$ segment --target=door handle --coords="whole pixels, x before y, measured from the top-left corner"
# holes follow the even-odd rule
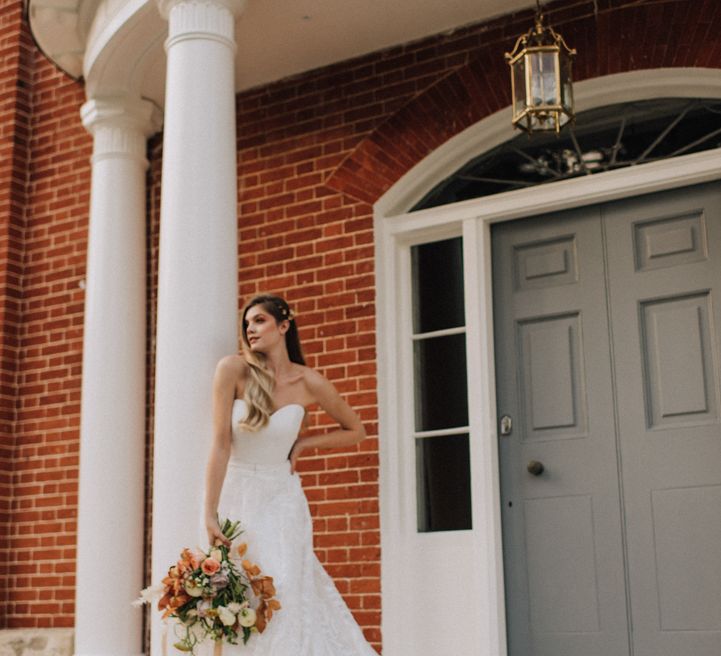
[[[531,460],[527,466],[527,471],[533,475],[538,476],[542,474],[545,469],[544,465],[540,462],[535,460]]]

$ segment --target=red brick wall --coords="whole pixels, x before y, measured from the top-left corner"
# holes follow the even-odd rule
[[[16,85],[15,149],[12,211],[3,209],[3,235],[12,230],[16,240],[11,259],[2,261],[9,280],[4,308],[13,316],[4,324],[4,347],[13,352],[12,372],[3,358],[3,400],[7,389],[14,398],[8,406],[3,405],[3,426],[13,426],[8,440],[3,429],[3,455],[7,458],[9,449],[12,467],[2,469],[9,474],[11,496],[3,486],[1,500],[9,514],[2,554],[2,581],[6,590],[0,627],[56,627],[73,625],[78,453],[83,307],[83,292],[80,285],[85,269],[87,220],[89,196],[91,139],[79,122],[79,108],[84,100],[84,88],[54,68],[33,45],[20,21],[21,1],[4,0],[0,6],[0,22],[15,16],[11,29],[23,53],[19,76],[7,86]],[[3,59],[0,72],[9,74],[8,59]],[[0,198],[8,188],[0,182]],[[3,157],[2,168],[11,162]]]
[[[452,37],[431,40],[422,52],[435,52],[437,57],[463,48],[466,60],[446,70],[446,74],[410,100],[357,146],[330,177],[328,186],[371,203],[377,199],[417,162],[464,129],[510,104],[510,86],[507,66],[500,54],[512,49],[516,37],[527,30],[532,23],[530,11],[501,18],[485,25],[460,31]],[[548,20],[578,52],[574,66],[574,79],[578,81],[628,71],[667,67],[721,67],[721,4],[716,0],[645,0],[563,0],[545,5]]]
[[[530,25],[531,13],[524,12],[336,65],[238,95],[239,229],[239,306],[258,290],[283,292],[295,308],[309,364],[325,372],[363,417],[370,437],[359,448],[305,457],[301,469],[315,522],[315,547],[369,638],[380,645],[380,563],[374,281],[372,203],[414,164],[454,134],[508,103],[508,78],[502,55]],[[30,44],[20,28],[20,0],[0,0],[0,288],[3,331],[0,335],[0,574],[0,608],[0,627],[73,625],[73,588],[83,293],[78,285],[84,276],[91,140],[80,125],[78,110],[84,99],[84,88],[56,71]],[[716,0],[646,0],[561,0],[548,8],[551,21],[579,51],[576,79],[659,66],[721,66],[721,7]],[[148,235],[148,363],[153,361],[161,159],[161,138],[155,137],[149,146]],[[148,453],[151,458],[152,368],[148,388]],[[326,428],[318,413],[312,415],[312,431]]]
[[[12,464],[15,445],[14,428],[16,395],[15,382],[18,351],[18,329],[21,305],[22,238],[26,197],[26,177],[30,112],[30,74],[28,63],[32,56],[32,45],[27,33],[22,27],[22,8],[20,0],[3,0],[0,4],[0,68],[0,627],[6,624],[10,570],[10,520],[12,509]]]

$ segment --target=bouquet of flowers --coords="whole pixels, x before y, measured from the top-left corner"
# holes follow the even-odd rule
[[[139,603],[150,603],[159,597],[158,607],[163,613],[162,617],[176,620],[175,632],[179,639],[174,645],[177,650],[194,653],[195,646],[207,638],[237,645],[240,638],[245,645],[253,632],[263,632],[275,611],[280,609],[272,577],[263,574],[257,564],[243,559],[248,545],[242,542],[233,552],[224,545],[210,548],[208,552],[183,549],[177,562],[170,567],[160,586],[152,586],[142,591]],[[222,532],[231,542],[241,534],[240,522],[227,519],[221,525]]]

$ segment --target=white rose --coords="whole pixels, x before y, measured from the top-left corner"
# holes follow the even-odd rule
[[[255,624],[256,620],[256,612],[251,608],[247,607],[240,610],[238,617],[239,624],[244,627],[251,627]]]
[[[219,548],[215,548],[210,551],[210,557],[214,559],[219,562],[222,562],[222,552]]]
[[[227,607],[232,613],[237,614],[238,614],[243,607],[240,603],[236,602],[231,602]]]
[[[191,579],[184,584],[185,591],[192,597],[199,597],[203,595],[203,588],[195,585],[195,584]]]
[[[232,626],[236,622],[236,617],[227,607],[223,606],[217,607],[218,616],[222,623],[226,626]]]

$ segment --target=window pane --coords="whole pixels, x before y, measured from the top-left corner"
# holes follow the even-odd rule
[[[463,326],[465,322],[464,315],[463,276],[462,239],[461,237],[414,246],[411,250],[412,262],[413,312],[413,333],[423,333],[448,328]]]
[[[418,510],[418,532],[424,532],[472,529],[471,505],[469,439],[466,435],[459,435],[425,438],[416,438],[416,459]]]
[[[423,431],[464,426],[468,425],[468,415],[465,334],[452,335],[415,340],[414,345],[415,383],[415,423],[417,431]]]

